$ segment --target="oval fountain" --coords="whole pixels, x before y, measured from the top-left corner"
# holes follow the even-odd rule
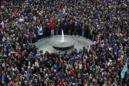
[[[82,49],[82,47],[84,47],[88,48],[93,42],[91,40],[87,39],[84,37],[80,36],[68,35],[64,35],[64,33],[62,29],[62,34],[60,35],[56,35],[49,37],[38,40],[36,43],[34,43],[38,48],[39,50],[48,51],[51,53],[54,52],[62,51],[62,52],[66,50],[71,50],[75,48],[78,49]]]

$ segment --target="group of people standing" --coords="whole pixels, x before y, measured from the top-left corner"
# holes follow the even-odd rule
[[[129,77],[128,62],[127,60],[129,56],[129,10],[129,0],[0,0],[0,85],[3,86],[129,86]],[[52,35],[56,35],[61,34],[61,30],[64,30],[64,33],[68,35],[78,35],[83,36],[92,40],[94,44],[90,46],[89,51],[85,47],[79,50],[75,49],[70,52],[65,52],[64,54],[58,53],[50,53],[47,51],[40,51],[33,43],[44,37],[48,37]],[[121,78],[121,72],[125,64],[127,64],[126,71],[124,78]]]

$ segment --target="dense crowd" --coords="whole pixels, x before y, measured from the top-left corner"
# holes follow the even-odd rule
[[[0,0],[0,86],[129,86],[129,69],[124,78],[125,79],[121,79],[120,73],[129,55],[129,0]],[[84,47],[79,50],[75,49],[70,52],[60,53],[50,53],[47,51],[40,51],[33,43],[42,38],[48,36],[61,34],[60,33],[63,28],[65,34],[74,35],[79,35],[90,39],[95,42],[88,50]]]

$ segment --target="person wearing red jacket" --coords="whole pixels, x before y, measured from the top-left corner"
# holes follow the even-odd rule
[[[51,17],[50,20],[50,27],[52,37],[54,34],[55,28],[56,30],[55,21],[56,21],[54,17]]]

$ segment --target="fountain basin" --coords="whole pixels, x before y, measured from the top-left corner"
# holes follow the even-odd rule
[[[52,37],[47,37],[39,40],[35,43],[33,44],[38,47],[39,50],[48,51],[51,53],[58,53],[60,50],[63,54],[64,51],[62,50],[56,49],[55,50],[54,45],[56,45],[55,41],[58,41],[62,39],[58,39],[62,36],[60,35],[55,35]],[[82,49],[82,47],[86,47],[88,49],[91,44],[93,44],[93,42],[91,40],[87,39],[86,38],[81,36],[76,36],[66,35],[64,36],[68,38],[68,40],[70,40],[72,46],[73,44],[73,47],[79,50],[80,49]],[[68,49],[68,51],[71,51],[73,49]],[[66,40],[65,37],[64,40]],[[57,46],[61,47],[58,45],[57,45]],[[66,47],[65,47],[66,49],[68,48]],[[69,44],[68,46],[70,46]]]
[[[74,44],[75,42],[72,38],[71,36],[65,35],[64,36],[65,39],[62,41],[62,37],[59,35],[57,35],[53,37],[50,39],[50,42],[53,48],[60,50],[66,50],[74,48]]]

